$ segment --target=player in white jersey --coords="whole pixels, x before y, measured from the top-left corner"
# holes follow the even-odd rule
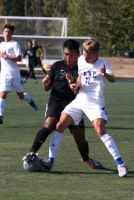
[[[123,161],[114,141],[110,135],[106,132],[105,128],[105,124],[108,120],[105,110],[105,106],[104,91],[105,80],[108,80],[110,82],[115,82],[115,79],[108,62],[103,59],[99,58],[99,54],[100,46],[99,42],[94,38],[87,40],[83,43],[83,54],[78,60],[78,71],[79,75],[76,83],[69,86],[75,92],[73,93],[78,93],[75,99],[67,106],[65,108],[62,113],[59,121],[56,126],[57,131],[61,133],[71,124],[75,123],[77,125],[80,121],[84,114],[87,116],[92,123],[96,132],[98,136],[102,141],[105,145],[108,150],[113,157],[117,165],[118,171],[120,177],[127,175],[128,170],[127,166]]]
[[[17,65],[17,61],[21,61],[21,52],[19,44],[16,41],[12,40],[12,36],[14,32],[14,26],[10,24],[5,24],[5,25],[3,28],[3,32],[4,42],[1,42],[0,47],[1,67],[1,74],[0,93],[0,124],[3,124],[3,115],[5,107],[5,103],[6,99],[8,93],[11,92],[11,85],[14,88],[19,98],[26,101],[32,106],[34,110],[37,110],[38,109],[36,105],[29,95],[28,94],[23,92],[23,87],[20,72]]]

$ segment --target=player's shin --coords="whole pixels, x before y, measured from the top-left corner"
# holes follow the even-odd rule
[[[34,142],[30,150],[30,152],[32,152],[36,153],[45,141],[50,133],[50,130],[47,128],[43,127],[37,134],[35,138]]]
[[[48,158],[53,164],[54,162],[54,160],[56,157],[58,150],[59,149],[62,138],[62,133],[60,133],[56,131],[54,131],[50,142],[49,149],[49,158]]]

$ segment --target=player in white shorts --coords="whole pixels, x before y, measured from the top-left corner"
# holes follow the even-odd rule
[[[97,134],[113,157],[115,161],[118,168],[118,173],[120,177],[127,175],[128,171],[127,165],[123,161],[114,141],[110,135],[106,132],[105,127],[105,123],[108,121],[105,109],[104,88],[106,79],[110,82],[115,82],[115,79],[110,67],[109,63],[103,59],[99,58],[100,43],[94,38],[91,39],[87,40],[83,43],[83,54],[78,60],[78,73],[79,75],[76,83],[70,85],[70,89],[71,88],[75,94],[78,93],[75,99],[67,106],[65,108],[62,113],[59,121],[56,126],[57,131],[62,133],[65,129],[67,127],[71,124],[75,123],[77,125],[80,121],[84,114],[87,116],[92,123]]]
[[[9,24],[5,24],[5,25],[3,28],[3,32],[4,42],[1,42],[0,47],[1,67],[1,77],[0,82],[1,80],[0,87],[0,124],[3,124],[3,115],[5,107],[5,103],[7,95],[12,90],[11,87],[12,86],[15,90],[19,98],[26,101],[32,106],[34,110],[37,110],[38,109],[36,105],[29,95],[27,93],[23,93],[23,87],[20,72],[17,65],[17,61],[21,61],[21,52],[19,44],[16,41],[12,40],[12,36],[14,32],[14,26]]]

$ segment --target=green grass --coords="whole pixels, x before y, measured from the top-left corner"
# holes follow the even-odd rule
[[[134,148],[134,83],[123,83],[117,82],[113,84],[109,83],[106,83],[105,91],[106,101],[106,109],[109,117],[109,121],[106,127],[108,133],[114,138],[122,156],[129,168],[129,173],[127,177],[123,178],[119,178],[117,174],[117,169],[114,160],[108,152],[103,144],[94,131],[92,126],[85,116],[86,130],[86,139],[88,140],[90,149],[90,156],[99,161],[106,168],[103,170],[93,170],[80,161],[80,156],[73,139],[68,130],[65,131],[61,145],[53,168],[51,172],[47,173],[38,172],[32,173],[24,171],[22,165],[22,158],[29,150],[37,132],[43,126],[45,105],[49,96],[49,92],[45,92],[42,88],[41,80],[38,81],[38,84],[33,84],[31,79],[24,86],[26,91],[36,102],[38,104],[39,110],[36,112],[32,110],[28,103],[19,100],[14,91],[7,96],[6,107],[4,114],[4,124],[0,126],[0,200],[71,200],[123,200],[129,200],[134,199],[134,155],[133,157]],[[39,151],[39,155],[43,158],[47,158],[49,142],[51,137],[50,135]]]

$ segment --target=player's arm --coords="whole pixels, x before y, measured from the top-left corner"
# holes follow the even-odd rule
[[[46,44],[42,45],[42,47],[52,46],[51,45],[51,43]]]
[[[115,78],[113,74],[111,73],[106,73],[106,70],[105,65],[101,65],[103,66],[100,68],[100,73],[110,82],[115,82]]]
[[[12,60],[13,61],[21,61],[21,55],[15,56],[11,56],[3,52],[0,52],[0,57],[1,57]]]
[[[42,81],[43,87],[44,90],[49,91],[51,88],[51,81],[49,75],[46,75],[43,79]]]
[[[78,76],[76,83],[74,83],[70,84],[70,87],[74,94],[77,95],[79,91],[79,89],[81,85],[81,76]]]

